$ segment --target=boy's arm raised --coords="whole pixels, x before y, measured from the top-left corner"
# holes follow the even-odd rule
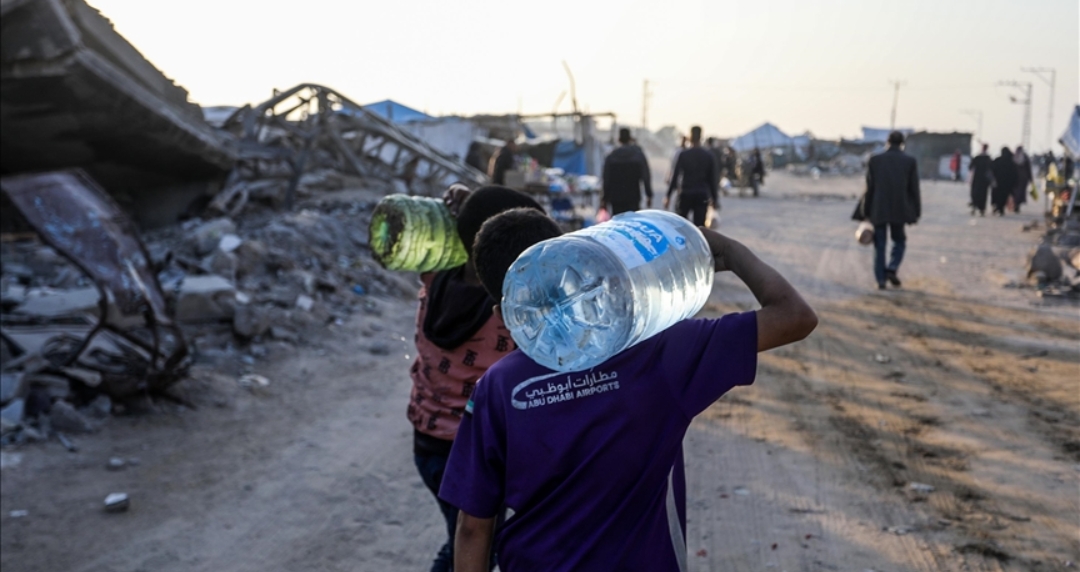
[[[757,313],[758,351],[764,351],[804,339],[814,330],[818,323],[817,315],[787,280],[771,267],[762,261],[746,247],[738,242],[708,229],[700,227],[714,256],[716,272],[730,270],[747,285],[762,307]]]
[[[491,551],[494,527],[494,518],[480,518],[469,515],[463,511],[459,511],[454,546],[454,570],[461,572],[489,572],[488,559]]]

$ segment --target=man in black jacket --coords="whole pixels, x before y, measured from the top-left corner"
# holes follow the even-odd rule
[[[713,154],[701,146],[702,131],[698,125],[691,128],[691,147],[681,152],[677,158],[663,207],[668,208],[672,194],[681,186],[676,209],[679,215],[692,220],[695,225],[701,226],[705,225],[707,209],[711,204],[718,211],[720,207],[718,197],[719,167]],[[694,216],[689,216],[692,210]]]
[[[874,270],[879,289],[886,289],[886,280],[896,287],[902,286],[897,274],[906,246],[905,224],[916,224],[921,214],[921,205],[917,161],[902,151],[903,133],[894,130],[888,137],[889,150],[870,158],[867,175],[867,188],[862,207],[862,217],[873,224],[875,253]],[[887,230],[892,237],[893,246],[887,266],[885,256]]]
[[[644,152],[633,143],[629,129],[621,128],[619,132],[619,146],[611,152],[605,160],[603,170],[603,204],[609,208],[612,215],[640,209],[641,197],[643,187],[647,205],[651,209],[653,198],[650,170]]]

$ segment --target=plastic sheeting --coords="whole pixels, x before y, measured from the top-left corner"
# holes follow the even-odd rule
[[[779,147],[787,147],[793,144],[793,139],[784,133],[778,128],[770,123],[766,123],[749,132],[733,139],[730,144],[736,151],[743,152],[751,150],[755,148],[764,149]]]
[[[1074,108],[1074,110],[1068,125],[1060,140],[1061,143],[1067,152],[1074,158],[1080,158],[1080,104]]]
[[[558,141],[555,147],[552,163],[553,167],[562,169],[566,174],[583,175],[589,174],[587,170],[586,151],[584,147],[577,144],[576,142],[567,140],[568,141]]]

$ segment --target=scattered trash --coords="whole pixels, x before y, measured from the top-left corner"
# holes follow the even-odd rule
[[[104,499],[104,505],[106,512],[115,513],[124,512],[129,509],[130,503],[128,494],[124,493],[111,493]]]
[[[733,493],[739,496],[750,496],[750,491],[743,487],[736,487],[733,489]]]
[[[14,510],[10,511],[9,516],[12,518],[21,518],[26,517],[30,514],[28,510],[22,509],[24,510]]]
[[[908,487],[910,491],[911,490],[918,493],[930,493],[936,490],[934,486],[927,484],[915,482],[911,482]]]
[[[892,361],[891,357],[878,353],[880,354],[875,354],[873,358],[877,363],[884,364],[890,363]]]
[[[905,535],[916,530],[914,527],[904,526],[891,526],[882,528],[884,531],[892,533],[899,536]]]
[[[122,458],[118,457],[111,457],[106,466],[107,469],[111,471],[118,471],[126,468],[127,464],[126,460]]]
[[[705,549],[701,549],[696,552],[696,556],[698,557],[702,557],[703,558],[708,556],[708,551]]]
[[[352,287],[352,292],[358,295],[365,295],[366,291],[362,285],[357,284]]]

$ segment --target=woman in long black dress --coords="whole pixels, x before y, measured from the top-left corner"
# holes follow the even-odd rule
[[[1013,155],[1008,147],[1003,147],[1000,156],[992,161],[991,170],[994,176],[994,181],[991,193],[991,202],[993,206],[993,213],[1003,217],[1007,202],[1018,182],[1018,172]]]
[[[1017,168],[1018,179],[1013,191],[1013,202],[1015,212],[1019,213],[1021,205],[1026,202],[1028,189],[1032,180],[1032,167],[1030,159],[1024,151],[1023,147],[1019,146],[1014,156],[1014,162]]]
[[[972,159],[969,168],[971,175],[971,200],[972,216],[977,213],[981,216],[985,215],[988,191],[992,181],[991,170],[992,160],[988,154],[988,145],[983,143],[981,153]]]

